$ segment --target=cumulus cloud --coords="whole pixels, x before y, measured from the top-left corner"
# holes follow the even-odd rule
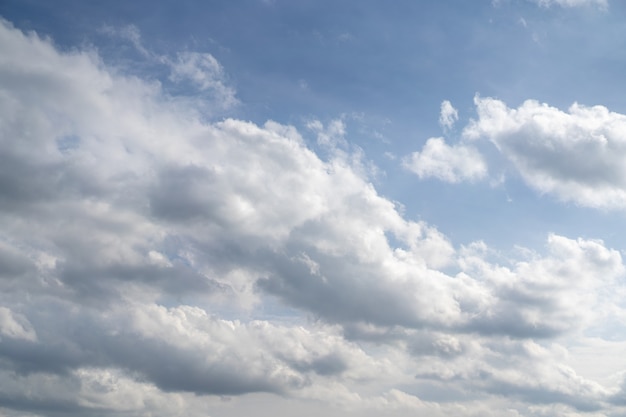
[[[432,177],[450,183],[458,183],[464,181],[476,181],[484,178],[487,174],[487,166],[482,156],[477,149],[471,146],[463,145],[448,145],[443,138],[430,138],[425,144],[421,152],[415,152],[404,159],[403,163],[404,167],[416,174],[421,178],[427,178]]]
[[[248,323],[224,320],[211,316],[201,308],[183,305],[169,308],[153,304],[135,304],[116,305],[103,315],[98,311],[83,309],[80,316],[72,314],[67,307],[56,305],[42,306],[39,312],[30,314],[38,326],[46,326],[46,314],[54,314],[64,318],[64,322],[47,322],[48,328],[41,331],[39,340],[19,338],[3,343],[0,349],[2,356],[9,361],[14,370],[20,373],[48,372],[53,373],[71,372],[83,368],[120,369],[134,375],[140,375],[165,392],[192,392],[198,394],[234,395],[250,392],[265,392],[284,393],[309,384],[311,377],[317,375],[330,376],[342,374],[364,376],[370,366],[378,366],[360,348],[346,342],[331,328],[308,329],[273,325],[265,321],[252,321]],[[66,342],[72,340],[72,347],[68,352]],[[168,365],[159,364],[166,358]]]
[[[110,70],[93,51],[59,52],[49,41],[21,32],[2,21],[0,31],[0,407],[44,415],[206,415],[206,404],[226,395],[240,398],[239,404],[255,404],[249,395],[272,395],[337,404],[365,415],[402,415],[411,409],[441,415],[487,414],[488,407],[474,404],[479,397],[507,412],[502,398],[511,399],[519,410],[550,401],[581,410],[600,408],[609,391],[560,364],[562,348],[538,344],[574,336],[622,309],[613,297],[624,276],[621,254],[598,241],[549,236],[546,253],[502,265],[488,260],[486,245],[476,244],[458,249],[434,226],[405,218],[396,204],[379,194],[347,150],[331,153],[325,161],[312,151],[296,128],[270,121],[261,126],[232,118],[210,123],[192,101],[166,93],[160,84]],[[483,178],[486,169],[479,154],[467,145],[447,146],[442,139],[432,139],[408,164],[447,181]],[[204,89],[204,73],[221,67],[207,56],[185,53],[171,60],[180,64],[176,73]],[[322,145],[334,147],[346,138],[343,121],[309,124]],[[468,137],[491,135],[487,116],[466,130]],[[450,398],[440,407],[444,382]]]
[[[475,101],[479,117],[465,128],[464,137],[471,139],[484,138],[490,140],[506,158],[510,160],[528,184],[542,193],[552,194],[565,201],[571,201],[588,207],[622,209],[626,206],[626,167],[623,163],[626,152],[626,116],[610,111],[604,106],[589,107],[574,103],[566,112],[530,99],[516,109],[510,108],[503,102],[497,99],[476,97]]]
[[[615,303],[609,294],[603,293],[602,288],[618,286],[625,272],[620,252],[605,247],[601,241],[579,239],[575,240],[551,234],[547,241],[548,256],[535,258],[530,261],[518,261],[513,268],[493,264],[485,261],[480,246],[471,246],[465,249],[461,262],[464,272],[491,282],[491,295],[496,297],[471,325],[480,327],[481,333],[505,331],[508,335],[523,337],[531,335],[536,338],[548,337],[565,332],[577,331],[587,327],[594,321],[604,320],[602,305]]]

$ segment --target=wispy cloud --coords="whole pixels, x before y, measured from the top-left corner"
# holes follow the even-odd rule
[[[539,5],[545,7],[549,7],[555,5],[563,7],[572,7],[593,6],[597,6],[601,8],[607,8],[609,4],[608,0],[530,0]]]
[[[452,105],[450,101],[445,100],[441,103],[441,107],[439,120],[440,126],[445,130],[443,131],[452,129],[455,123],[458,119],[458,112]]]

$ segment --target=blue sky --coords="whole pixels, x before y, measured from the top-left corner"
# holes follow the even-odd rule
[[[626,267],[624,263],[626,191],[626,107],[623,98],[626,6],[616,0],[496,0],[418,2],[249,0],[243,1],[111,1],[105,2],[5,0],[0,4],[0,321],[0,416],[176,416],[311,415],[345,416],[626,416]]]

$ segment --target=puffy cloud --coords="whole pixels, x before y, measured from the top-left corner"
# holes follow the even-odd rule
[[[464,181],[476,181],[484,178],[487,174],[487,166],[481,154],[474,147],[465,145],[448,145],[443,138],[430,138],[425,144],[421,152],[415,152],[404,159],[403,164],[406,168],[418,175],[421,178],[433,177],[446,182],[453,183],[458,183]]]
[[[485,261],[480,249],[469,247],[460,261],[465,273],[491,281],[489,286],[493,299],[470,326],[478,326],[481,333],[500,332],[519,337],[550,337],[563,332],[569,332],[586,328],[595,320],[603,320],[604,304],[612,305],[616,301],[602,289],[609,287],[616,288],[624,277],[625,271],[620,252],[604,247],[602,241],[574,240],[551,234],[548,240],[549,255],[542,257],[537,257],[529,261],[517,261],[513,269]]]
[[[233,395],[249,392],[287,392],[310,383],[308,375],[332,376],[344,373],[363,376],[370,366],[376,367],[372,360],[356,346],[343,341],[332,328],[312,330],[296,327],[277,326],[265,321],[252,321],[248,323],[224,320],[211,316],[201,308],[183,305],[167,309],[160,305],[135,303],[109,308],[104,315],[99,311],[83,309],[80,315],[73,314],[69,305],[42,305],[39,312],[30,312],[31,319],[41,330],[39,339],[18,337],[5,341],[0,348],[0,354],[19,373],[47,372],[61,373],[82,368],[122,369],[131,374],[142,376],[162,390],[169,392],[193,392],[197,394]],[[48,319],[48,314],[55,314],[64,320],[56,322]]]
[[[471,139],[486,138],[493,142],[504,156],[510,160],[527,183],[540,192],[553,194],[565,201],[572,201],[588,207],[621,209],[626,207],[626,169],[623,161],[626,154],[626,116],[612,112],[602,106],[587,107],[577,104],[572,105],[567,112],[529,99],[516,109],[510,108],[500,100],[476,97],[475,101],[479,118],[471,122],[464,130],[465,137]]]
[[[200,308],[185,305],[169,308],[153,304],[131,303],[110,308],[104,311],[84,308],[77,315],[75,305],[39,302],[38,312],[29,312],[34,325],[41,329],[38,340],[8,339],[0,342],[0,404],[10,408],[81,415],[97,415],[97,411],[126,412],[130,415],[141,415],[145,407],[158,409],[166,402],[170,403],[160,415],[197,409],[197,404],[185,394],[240,395],[252,392],[267,392],[287,395],[296,391],[304,391],[326,379],[368,380],[395,371],[390,364],[373,359],[353,343],[346,342],[334,328],[325,326],[282,326],[259,320],[244,322],[219,319]]]

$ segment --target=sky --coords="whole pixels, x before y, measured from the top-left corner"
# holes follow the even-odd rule
[[[0,4],[0,417],[68,416],[105,417],[239,416],[626,417],[626,159],[626,3],[619,0],[446,0],[437,1],[219,0],[85,1],[3,0]]]

